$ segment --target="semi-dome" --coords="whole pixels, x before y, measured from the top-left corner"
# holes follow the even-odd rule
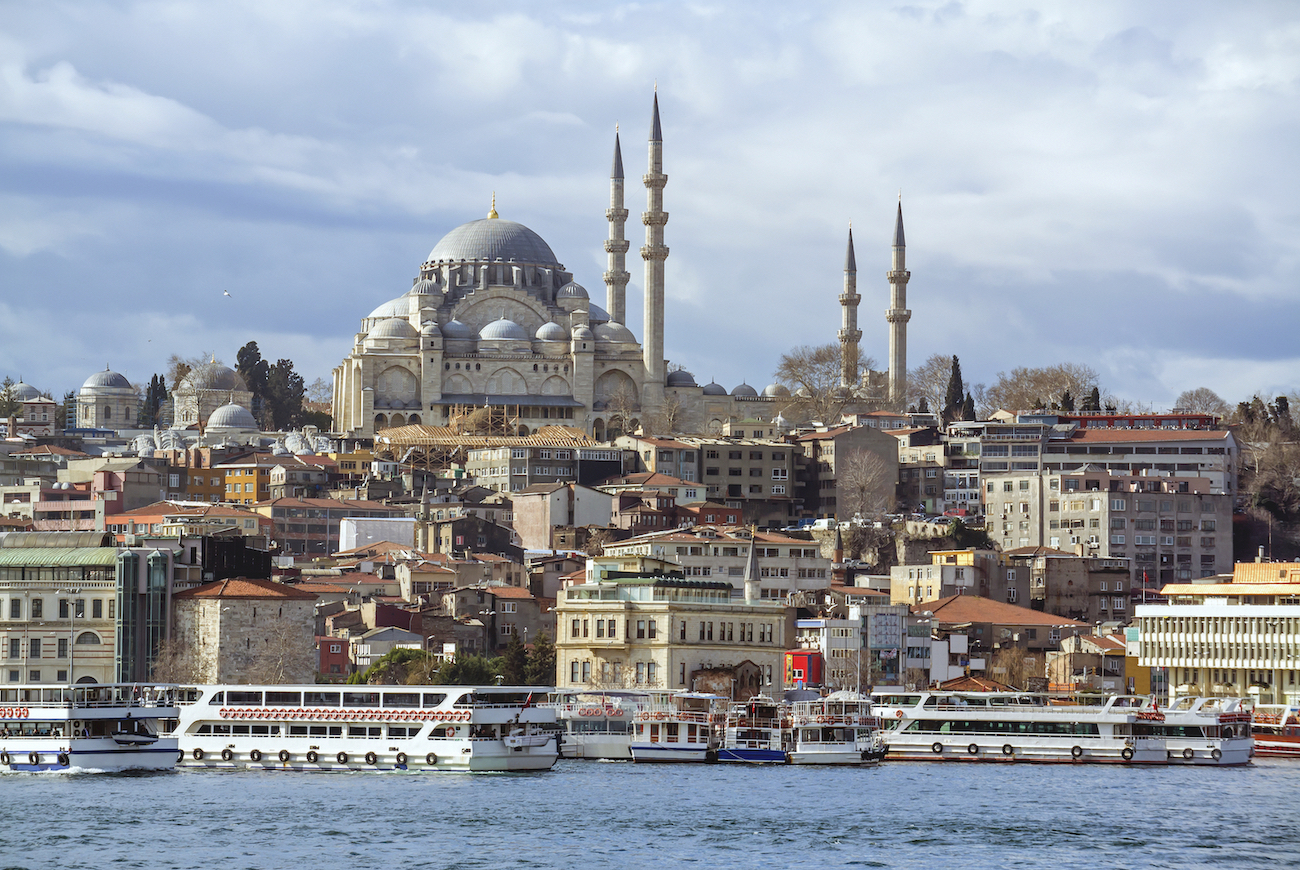
[[[441,330],[444,338],[449,339],[473,339],[477,337],[476,332],[471,327],[457,319],[453,319],[442,326]]]
[[[503,317],[488,324],[480,331],[479,336],[480,340],[529,340],[528,333],[518,324]]]
[[[758,393],[755,388],[745,383],[743,383],[732,390],[731,395],[737,397],[757,397]]]
[[[438,285],[433,281],[427,278],[423,278],[414,283],[407,295],[425,295],[438,292]]]
[[[416,338],[420,335],[415,328],[406,320],[394,317],[382,321],[373,327],[368,334],[366,338],[375,339],[391,339]]]
[[[619,323],[611,321],[612,322],[597,324],[593,330],[597,341],[618,342],[628,343],[635,342],[635,338],[627,327]]]
[[[234,370],[215,360],[196,367],[183,379],[181,392],[191,392],[196,389],[247,392],[248,388],[243,378]]]
[[[697,385],[693,376],[690,372],[683,370],[678,370],[668,373],[666,380],[666,385],[678,387],[695,387]]]
[[[588,319],[592,325],[611,321],[611,316],[604,309],[593,303],[588,306]]]
[[[99,387],[116,388],[130,388],[130,382],[122,375],[107,369],[94,374],[84,382],[83,389]]]
[[[789,397],[790,393],[787,387],[778,383],[773,383],[764,388],[762,395],[769,398],[780,398]]]
[[[410,300],[404,295],[380,305],[368,315],[368,319],[383,319],[407,316],[410,312]]]
[[[545,324],[539,328],[536,334],[536,339],[543,341],[565,341],[568,337],[566,330],[558,324],[552,321]]]
[[[563,285],[557,292],[556,299],[581,299],[585,300],[589,299],[588,292],[580,285],[575,282],[570,282]]]
[[[461,225],[445,235],[434,247],[427,258],[428,262],[453,262],[465,261],[478,262],[504,260],[562,268],[548,244],[536,233],[522,224],[497,218],[486,218]]]
[[[718,396],[724,396],[728,394],[726,388],[716,382],[711,382],[703,387],[702,390],[703,395]]]
[[[256,431],[258,427],[253,415],[245,408],[236,404],[226,404],[214,410],[207,422],[208,428],[221,428]]]

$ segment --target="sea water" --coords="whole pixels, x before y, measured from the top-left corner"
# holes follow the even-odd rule
[[[1290,867],[1300,865],[1300,761],[1260,759],[1244,769],[888,762],[874,768],[724,765],[663,765],[562,761],[549,773],[516,774],[181,771],[157,774],[4,774],[0,784],[0,868],[295,868],[744,868],[965,868]]]

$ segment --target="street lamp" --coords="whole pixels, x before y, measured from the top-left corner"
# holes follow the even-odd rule
[[[68,679],[70,688],[75,685],[74,669],[75,665],[75,619],[77,606],[75,596],[81,594],[82,590],[80,587],[56,590],[56,594],[69,595],[69,660]]]

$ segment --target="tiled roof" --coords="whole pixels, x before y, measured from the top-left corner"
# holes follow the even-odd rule
[[[337,509],[380,510],[401,513],[404,508],[367,500],[346,500],[323,498],[300,498],[286,497],[256,502],[254,506],[290,507]]]
[[[1045,546],[1026,546],[1003,551],[1003,556],[1039,556],[1066,557],[1078,557],[1077,554]]]
[[[1300,583],[1300,563],[1264,563],[1242,562],[1234,564],[1233,583],[1248,584],[1266,583],[1270,584],[1289,583]]]
[[[315,600],[317,595],[286,584],[268,580],[245,578],[232,578],[225,580],[217,581],[177,593],[172,597],[176,600],[189,599],[230,599]]]
[[[534,599],[532,593],[527,589],[522,587],[506,586],[491,586],[484,590],[496,598],[503,599]]]
[[[912,613],[931,612],[938,622],[946,624],[969,623],[987,623],[1003,625],[1035,625],[1059,627],[1089,627],[1086,623],[974,595],[956,595],[914,605]]]

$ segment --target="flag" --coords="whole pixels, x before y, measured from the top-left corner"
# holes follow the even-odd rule
[[[521,708],[521,709],[525,709],[530,708],[533,694],[534,693],[530,692]]]

